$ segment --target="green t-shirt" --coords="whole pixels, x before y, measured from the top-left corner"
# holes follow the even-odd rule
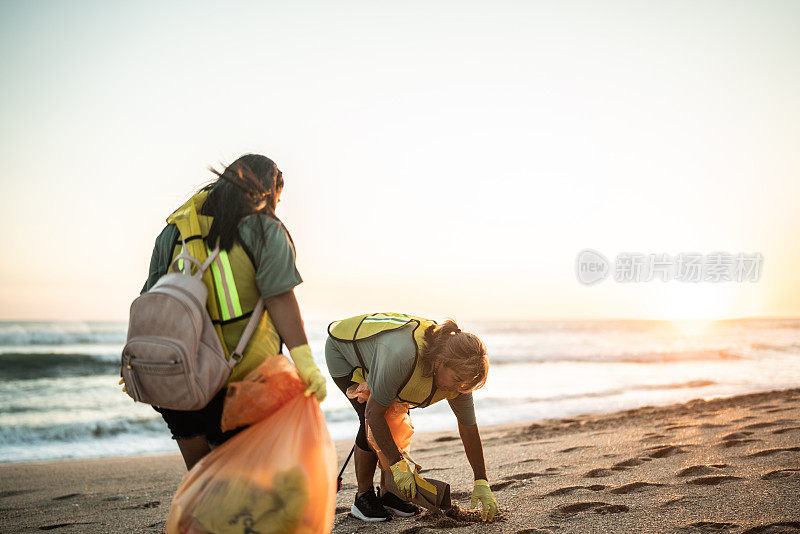
[[[407,377],[412,370],[416,360],[417,348],[413,338],[413,325],[407,325],[401,328],[383,333],[357,342],[360,354],[364,359],[364,364],[369,370],[367,380],[372,398],[380,405],[386,407],[391,405]],[[325,353],[327,366],[332,377],[350,376],[354,368],[360,367],[353,343],[341,342],[329,337],[327,341]],[[468,425],[476,425],[472,392],[448,400],[452,410],[461,424]]]
[[[295,265],[295,250],[287,231],[280,221],[262,214],[254,214],[243,219],[239,226],[239,235],[241,243],[252,261],[256,271],[256,283],[263,298],[269,298],[289,291],[301,283],[302,279]],[[181,241],[176,225],[167,225],[157,238],[151,259],[148,278],[141,293],[148,291],[169,269],[175,244]]]

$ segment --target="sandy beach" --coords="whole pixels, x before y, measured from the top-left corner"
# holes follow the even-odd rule
[[[501,509],[500,519],[490,525],[430,515],[367,525],[348,515],[355,488],[352,465],[347,469],[338,499],[334,532],[422,533],[446,530],[461,532],[555,533],[696,533],[717,532],[743,534],[800,533],[800,388],[611,413],[497,426],[481,426],[490,481]],[[0,532],[162,532],[172,496],[186,470],[178,454],[0,465]],[[471,474],[456,433],[418,434],[411,453],[430,477],[450,482],[455,503],[467,507],[472,487]],[[341,464],[352,442],[336,442]]]

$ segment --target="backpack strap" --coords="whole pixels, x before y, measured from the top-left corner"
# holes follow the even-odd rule
[[[245,349],[257,326],[264,311],[264,299],[259,297],[254,309],[236,347],[231,356],[237,363],[241,361]]]
[[[184,240],[182,239],[182,246],[180,254],[174,259],[170,267],[173,272],[182,272],[187,275],[191,275],[191,265],[193,264],[197,267],[197,271],[193,276],[196,278],[202,278],[202,276],[219,254],[220,250],[218,246],[209,254],[207,258],[202,264],[193,256],[189,253]]]
[[[174,272],[183,272],[196,278],[201,278],[205,272],[215,260],[218,256],[220,252],[219,246],[215,247],[208,255],[206,260],[202,264],[188,252],[185,241],[182,239],[182,249],[180,254],[176,257],[172,263],[171,268]],[[231,353],[231,358],[238,363],[241,361],[244,352],[263,314],[265,305],[263,299],[259,298],[248,322],[233,353]],[[191,263],[198,268],[194,275],[191,275]]]

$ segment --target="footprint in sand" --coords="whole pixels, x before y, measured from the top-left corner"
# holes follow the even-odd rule
[[[635,492],[642,491],[649,488],[654,487],[664,486],[664,484],[641,482],[632,482],[634,483],[627,484],[614,489],[610,490],[611,493],[618,494],[626,494]]]
[[[756,416],[747,416],[745,417],[740,418],[730,421],[733,423],[737,423],[744,422],[750,420],[756,419]]]
[[[504,480],[517,481],[523,481],[531,478],[538,477],[542,477],[553,476],[557,473],[553,472],[528,472],[524,473],[520,473],[503,477]],[[548,471],[551,469],[557,472],[557,469],[553,468],[549,468]]]
[[[614,474],[614,472],[608,469],[598,468],[589,471],[582,476],[588,478],[594,478],[605,477],[610,476]]]
[[[624,505],[611,504],[603,502],[579,502],[561,505],[551,511],[550,516],[553,520],[565,519],[571,517],[580,513],[589,511],[600,514],[627,512],[630,509]]]
[[[8,490],[6,491],[0,491],[0,499],[12,496],[18,495],[22,495],[26,494],[31,493],[36,490]]]
[[[572,486],[560,488],[549,492],[544,495],[547,496],[553,496],[568,495],[580,490],[600,491],[608,487],[604,485],[591,485],[589,486]]]
[[[640,465],[653,459],[649,458],[643,458],[636,457],[614,464],[611,469],[616,470],[623,470],[630,467],[634,467]]]
[[[681,527],[676,530],[676,534],[688,534],[715,533],[719,532],[721,533],[729,531],[740,526],[738,524],[730,523],[710,522],[704,521],[694,523]]]
[[[151,501],[143,503],[119,508],[125,510],[155,508],[161,505],[160,501]]]
[[[62,496],[55,497],[51,500],[65,500],[80,496],[83,494],[79,493],[69,493],[71,494],[62,495]]]
[[[708,429],[721,428],[728,427],[731,425],[727,424],[726,424],[704,423],[700,425],[699,424],[699,428],[704,429]]]
[[[696,427],[696,425],[672,425],[674,426],[669,426],[663,429],[666,431],[672,431],[681,429],[692,428]]]
[[[773,421],[756,423],[744,426],[741,430],[752,430],[766,428],[779,425],[796,423],[796,420],[786,419],[781,419]]]
[[[761,479],[766,480],[784,479],[788,478],[793,479],[800,479],[800,469],[782,469],[780,470],[772,471],[761,476]]]
[[[800,522],[790,521],[792,522],[782,522],[760,525],[746,530],[741,534],[800,534]]]
[[[720,468],[729,467],[725,464],[717,464],[713,466],[701,465],[697,465],[693,466],[683,469],[676,474],[677,477],[697,476],[708,475],[713,473],[717,473]]]
[[[646,455],[652,458],[664,458],[679,454],[689,453],[687,448],[694,445],[663,445],[647,449]]]
[[[710,476],[702,477],[687,481],[688,484],[699,485],[718,485],[725,482],[733,481],[737,480],[741,480],[741,477],[738,477],[730,475],[718,475],[714,476]]]
[[[800,447],[789,447],[787,448],[780,448],[770,449],[759,451],[755,453],[747,455],[747,457],[762,457],[769,456],[780,453],[785,452],[800,452]]]
[[[589,446],[573,446],[575,447],[570,447],[559,451],[557,452],[563,453],[567,453],[585,449],[590,449],[595,447]]]
[[[455,469],[451,467],[436,467],[432,468],[426,468],[419,470],[423,473],[427,474],[432,472],[441,471],[445,471],[453,469]]]
[[[785,408],[777,408],[768,410],[764,413],[775,413],[793,410],[796,408],[787,407]]]
[[[662,441],[663,439],[668,437],[668,436],[664,434],[654,433],[650,433],[648,434],[647,434],[641,439],[638,441],[643,442]]]
[[[490,488],[493,492],[501,490],[509,486],[513,485],[516,481],[517,480],[507,480],[509,481],[499,482],[490,485]]]
[[[773,434],[781,434],[792,431],[796,431],[800,430],[800,426],[796,426],[792,427],[789,427],[778,429],[772,431]]]
[[[660,507],[664,508],[668,508],[668,507],[687,504],[692,502],[691,498],[684,496],[680,496],[669,500],[661,504]]]
[[[518,466],[522,464],[538,462],[540,462],[543,460],[539,458],[529,458],[531,459],[527,459],[516,462],[504,464],[501,465],[501,467],[510,467],[514,466],[514,467]]]
[[[66,527],[72,526],[83,525],[95,524],[95,522],[72,522],[68,523],[63,523],[55,524],[40,526],[38,530],[49,530],[60,529]]]
[[[764,440],[753,438],[749,438],[747,439],[736,439],[726,440],[721,442],[717,444],[718,447],[727,448],[736,447],[740,447],[753,442],[760,442]]]
[[[444,436],[436,438],[432,441],[438,443],[454,441],[459,439],[458,437],[450,436]]]
[[[721,438],[723,440],[716,445],[719,447],[727,448],[734,447],[738,447],[746,445],[748,443],[762,441],[762,440],[755,438],[750,438],[753,434],[753,432],[747,431],[741,431],[737,432],[731,433]]]

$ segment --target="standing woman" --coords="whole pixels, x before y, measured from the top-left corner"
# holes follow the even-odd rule
[[[395,401],[414,407],[424,408],[446,398],[457,419],[460,436],[475,479],[471,505],[481,502],[483,519],[492,520],[498,506],[487,481],[482,445],[475,417],[472,390],[482,387],[487,377],[488,365],[485,346],[477,336],[464,332],[450,319],[441,326],[430,320],[398,313],[375,313],[350,318],[331,323],[325,349],[327,365],[333,380],[343,393],[353,384],[366,381],[371,393],[365,405],[350,398],[360,420],[354,456],[358,487],[351,513],[364,521],[386,521],[390,516],[387,509],[401,516],[410,516],[420,512],[416,506],[385,490],[385,476],[391,476],[405,499],[412,498],[417,491],[412,469],[401,455],[385,420],[386,409]],[[365,420],[369,425],[376,443],[391,465],[391,473],[381,471],[381,497],[374,492],[372,484],[378,458],[370,448],[366,437]]]
[[[227,383],[241,380],[269,356],[280,352],[282,343],[286,345],[309,394],[314,394],[321,403],[326,394],[325,380],[313,360],[293,288],[303,282],[295,266],[295,250],[290,235],[274,212],[284,186],[282,174],[273,161],[263,155],[247,154],[234,161],[221,173],[212,169],[217,179],[194,195],[167,219],[168,224],[158,237],[153,251],[148,279],[142,291],[146,292],[168,271],[175,257],[179,255],[184,242],[191,254],[211,252],[218,244],[221,252],[203,277],[209,291],[207,307],[227,355],[233,352],[258,300],[264,299],[266,309],[240,361],[234,368]],[[155,408],[163,417],[177,443],[188,470],[214,448],[233,436],[239,429],[223,433],[220,427],[223,404],[227,388],[223,388],[203,409],[186,411]]]

